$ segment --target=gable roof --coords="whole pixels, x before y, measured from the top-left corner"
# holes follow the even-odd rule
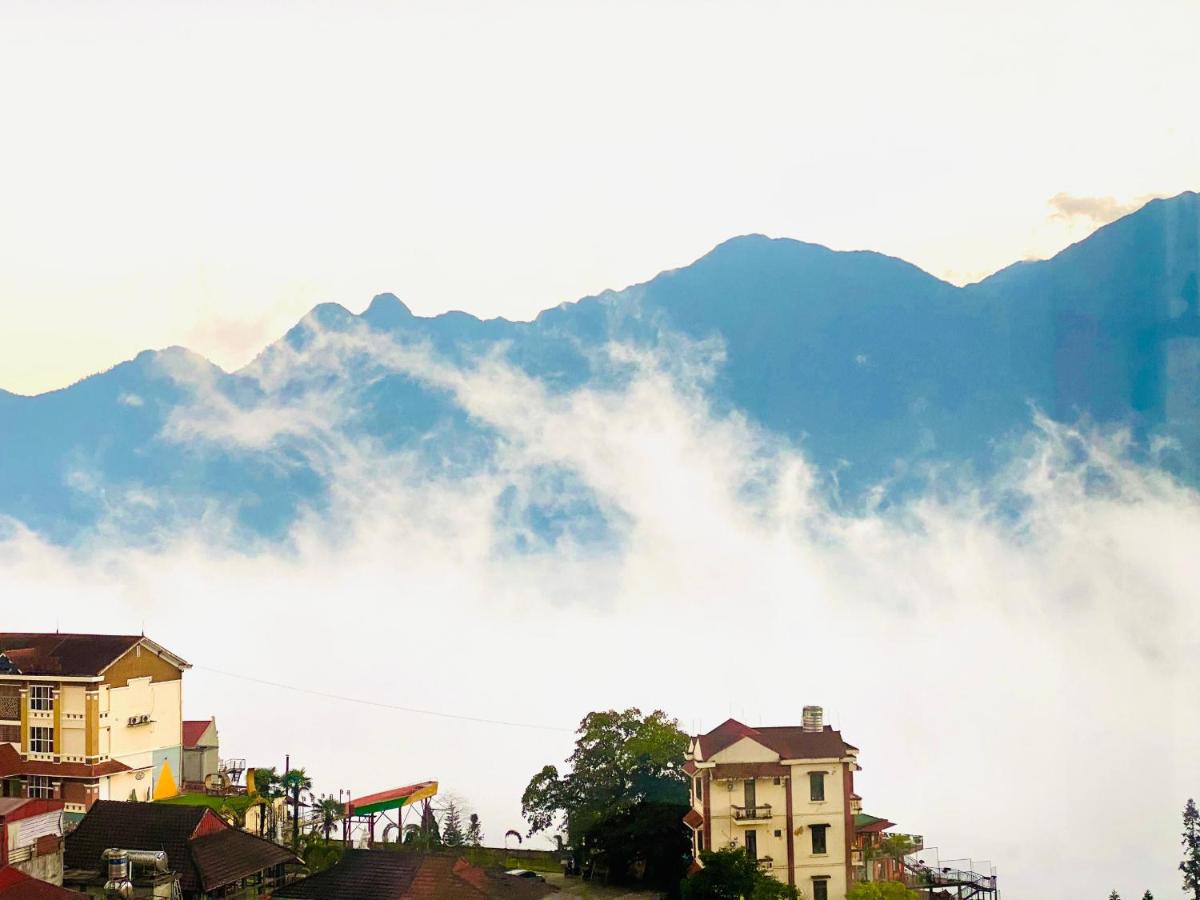
[[[824,726],[821,731],[805,731],[802,726],[776,726],[753,728],[730,718],[708,733],[697,737],[700,760],[706,760],[746,737],[777,753],[783,759],[841,758],[858,748],[845,742],[840,733],[829,726]]]
[[[238,881],[247,876],[276,865],[297,864],[301,862],[291,851],[264,838],[230,827],[193,839],[190,843],[192,859],[201,878],[203,891],[213,890]]]
[[[181,887],[186,891],[209,891],[278,864],[301,862],[291,852],[270,842],[234,828],[203,806],[101,800],[95,802],[73,832],[67,836],[64,863],[67,868],[97,871],[102,869],[102,852],[111,847],[144,850],[164,850],[167,854],[169,867],[179,874]]]
[[[512,898],[516,900],[537,900],[555,891],[542,882],[490,873],[450,854],[379,850],[352,849],[346,851],[339,862],[330,868],[276,891],[274,896],[283,900],[422,900],[426,898]]]
[[[143,635],[67,634],[57,633],[0,633],[0,672],[37,676],[96,677],[136,645],[143,644],[156,653],[166,656],[169,662],[183,669],[190,665]]]
[[[210,725],[215,725],[215,719],[207,720],[184,720],[182,724],[182,745],[184,749],[194,749],[202,738]]]

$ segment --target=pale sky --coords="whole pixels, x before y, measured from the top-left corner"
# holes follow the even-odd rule
[[[0,94],[5,121],[0,148],[0,388],[24,393],[53,389],[149,348],[183,343],[226,367],[239,366],[319,301],[334,300],[356,311],[387,289],[425,315],[459,308],[487,317],[529,318],[544,307],[641,280],[690,261],[733,234],[756,232],[897,254],[951,281],[969,282],[1017,259],[1051,253],[1095,227],[1089,217],[1053,218],[1051,196],[1110,197],[1119,205],[1200,186],[1200,120],[1194,113],[1200,4],[1181,2],[840,2],[387,2],[383,4],[211,4],[10,2],[0,9]]]
[[[809,3],[793,2],[538,2],[106,4],[8,2],[0,9],[0,178],[0,387],[26,393],[56,388],[148,348],[183,343],[227,367],[241,365],[315,303],[331,299],[358,312],[378,292],[393,291],[422,315],[458,308],[486,317],[529,318],[542,308],[684,265],[729,236],[753,231],[899,255],[949,280],[971,281],[1017,259],[1051,253],[1095,227],[1087,216],[1052,219],[1052,196],[1112,197],[1117,205],[1200,187],[1200,119],[1194,113],[1200,4],[1184,2]]]

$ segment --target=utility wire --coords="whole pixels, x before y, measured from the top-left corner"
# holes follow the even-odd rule
[[[573,729],[557,726],[480,717],[405,706],[362,698],[349,696],[302,687],[226,671],[202,665],[193,665],[194,669],[209,672],[231,678],[255,683],[289,691],[345,702],[409,713],[462,721],[501,726],[560,732],[572,732]]]

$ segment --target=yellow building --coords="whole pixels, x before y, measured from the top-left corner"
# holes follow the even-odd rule
[[[684,768],[691,777],[691,809],[683,821],[691,828],[696,859],[701,850],[739,847],[779,880],[796,887],[807,900],[843,900],[851,883],[855,829],[853,815],[859,811],[854,785],[858,749],[843,740],[840,733],[823,724],[821,707],[805,707],[802,726],[751,728],[731,718],[710,732],[693,738]]]
[[[67,814],[82,815],[96,799],[157,799],[176,795],[182,767],[182,673],[190,665],[145,636],[0,633],[0,785],[3,795],[63,799]]]

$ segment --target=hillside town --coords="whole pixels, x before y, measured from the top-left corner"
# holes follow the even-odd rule
[[[758,885],[744,895],[833,900],[862,897],[999,898],[996,870],[988,864],[945,860],[919,835],[899,832],[891,820],[867,812],[854,784],[860,750],[824,721],[821,707],[805,706],[798,724],[754,728],[731,718],[707,733],[688,737],[660,713],[593,713],[580,726],[593,750],[621,730],[662,739],[660,748],[637,763],[676,795],[600,798],[596,815],[554,798],[555,785],[533,779],[521,800],[533,834],[554,831],[555,849],[522,848],[520,833],[510,831],[501,847],[484,845],[479,818],[442,801],[437,780],[421,781],[355,798],[319,797],[304,769],[251,764],[223,750],[217,717],[185,719],[185,659],[145,635],[71,634],[0,633],[0,899],[90,897],[179,899],[268,897],[325,900],[444,897],[645,896],[733,896],[707,884],[732,863]],[[602,776],[612,760],[576,755],[573,777]],[[605,831],[616,816],[627,835],[645,827],[643,844],[617,846]],[[880,893],[884,885],[904,893]]]

